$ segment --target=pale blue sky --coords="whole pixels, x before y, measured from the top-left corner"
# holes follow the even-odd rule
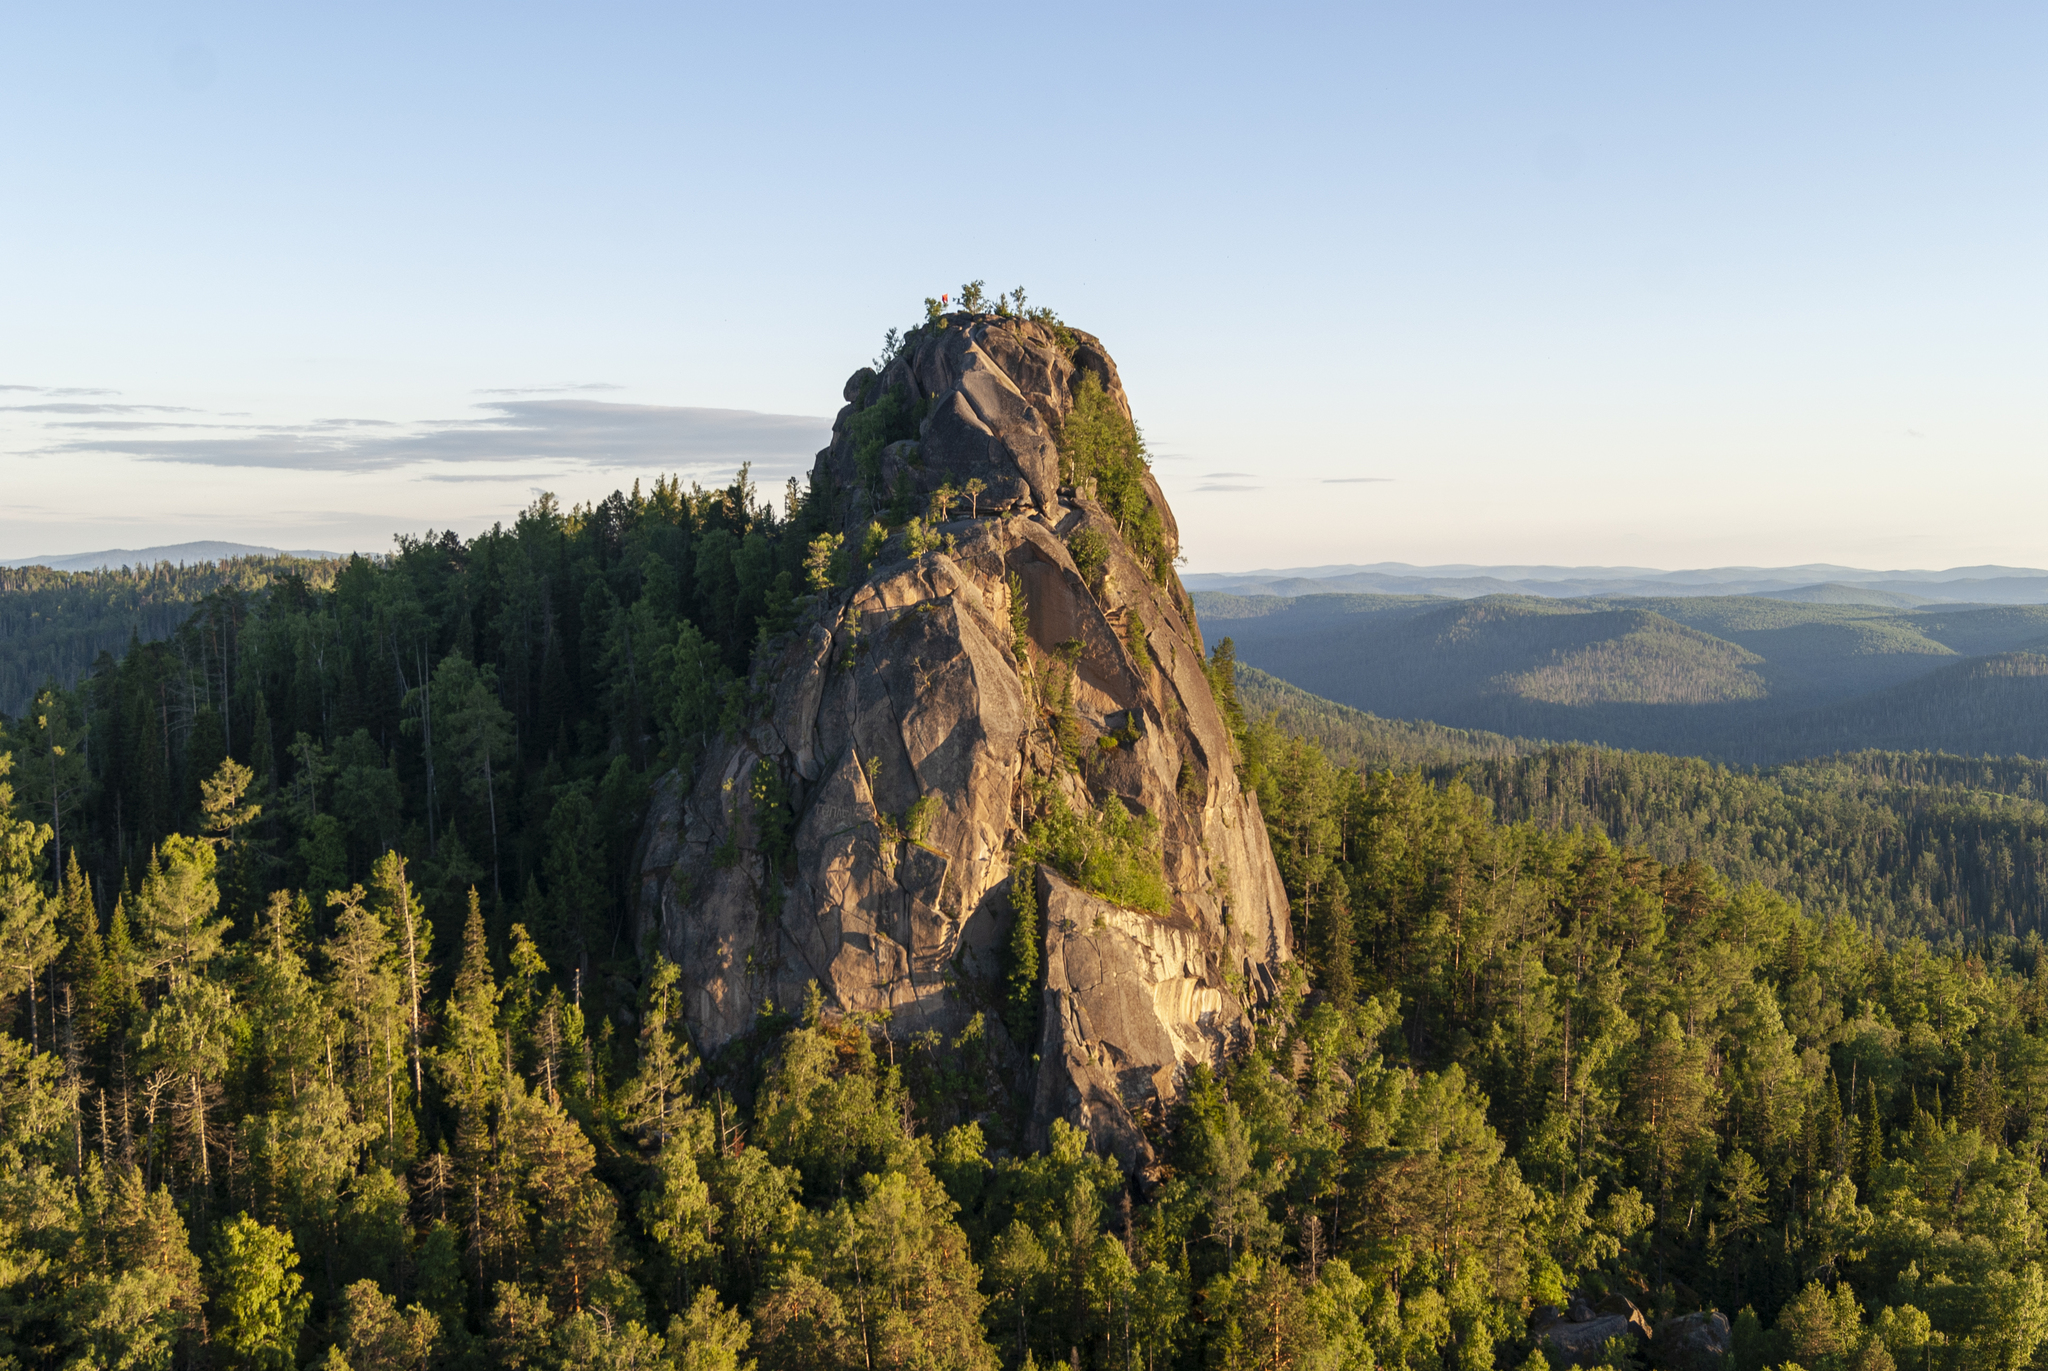
[[[1834,561],[1870,566],[2048,563],[2048,180],[2048,11],[2038,5],[1424,4],[1337,7],[392,5],[9,5],[0,25],[0,386],[0,557],[208,537],[381,550],[392,531],[506,519],[540,486],[577,500],[677,465],[711,478],[743,454],[773,479],[807,462],[844,379],[925,296],[981,276],[1102,335],[1119,360],[1197,569],[1399,560],[1684,566]]]

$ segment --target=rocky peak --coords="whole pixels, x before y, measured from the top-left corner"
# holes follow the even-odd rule
[[[640,935],[680,965],[693,1031],[709,1051],[749,1031],[768,1004],[794,1009],[816,982],[827,1014],[875,1016],[894,1034],[959,1031],[979,1011],[1028,1095],[1033,1141],[1064,1116],[1134,1169],[1151,1160],[1143,1128],[1177,1097],[1189,1067],[1218,1059],[1248,1032],[1248,1011],[1279,992],[1292,947],[1285,898],[1254,798],[1237,787],[1228,730],[1210,691],[1190,601],[1172,571],[1178,534],[1163,496],[1142,463],[1121,377],[1099,339],[1049,321],[954,313],[914,331],[884,368],[856,371],[811,482],[841,531],[834,588],[814,596],[795,633],[758,655],[751,684],[760,709],[744,736],[717,744],[690,778],[672,774],[658,790],[641,848]]]

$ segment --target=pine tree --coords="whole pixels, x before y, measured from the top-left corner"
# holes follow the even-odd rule
[[[322,1371],[399,1371],[403,1369],[429,1366],[442,1338],[441,1321],[434,1313],[416,1303],[401,1313],[396,1300],[384,1292],[374,1280],[360,1280],[343,1291],[342,1340],[329,1354]]]
[[[676,1041],[674,1023],[677,1011],[675,991],[680,974],[676,966],[658,953],[644,998],[639,1069],[618,1095],[616,1118],[655,1152],[649,1186],[640,1199],[640,1218],[645,1232],[660,1252],[666,1278],[664,1287],[671,1309],[679,1313],[688,1307],[690,1271],[716,1253],[719,1212],[699,1171],[698,1158],[710,1151],[712,1126],[701,1108],[689,1106],[689,1089],[696,1067]]]
[[[259,920],[250,960],[252,969],[244,991],[252,1031],[248,1058],[252,1066],[249,1104],[285,1108],[321,1076],[326,1039],[326,1015],[302,954],[300,933],[311,912],[307,901],[286,891],[273,891]]]
[[[425,984],[431,972],[432,927],[423,914],[418,894],[408,881],[405,860],[394,851],[389,851],[373,865],[370,891],[378,914],[396,941],[395,953],[403,971],[405,1003],[408,1026],[408,1053],[416,1095],[423,1093],[422,1018]]]
[[[142,1003],[137,973],[140,960],[132,939],[127,911],[128,898],[124,895],[116,899],[110,918],[99,978],[92,991],[96,1037],[111,1046],[124,1036],[141,1015]]]
[[[1974,1059],[1966,1050],[1957,1074],[1959,1089],[1956,1113],[1957,1120],[1964,1127],[1975,1128],[1988,1142],[2002,1143],[2004,1139],[2006,1108],[1995,1055],[1988,1053]]]
[[[413,1135],[410,1109],[399,1111],[401,1093],[409,1097],[410,1078],[404,1064],[407,1023],[404,966],[389,928],[360,885],[328,896],[336,910],[334,932],[323,948],[331,968],[327,989],[332,1013],[343,1024],[342,1079],[356,1116],[380,1122],[388,1157],[394,1164],[411,1155]]]
[[[104,946],[90,880],[80,869],[75,848],[66,854],[66,867],[60,891],[58,927],[65,949],[59,961],[59,976],[63,984],[69,987],[73,998],[72,1011],[80,1039],[89,1044],[96,1042],[95,1027],[98,1021],[95,994],[103,974]]]
[[[491,845],[491,875],[495,898],[499,892],[499,823],[497,801],[500,778],[497,770],[511,758],[514,727],[512,716],[499,701],[495,669],[488,665],[478,667],[460,653],[446,657],[434,672],[433,699],[437,745],[446,749],[464,793],[483,808]]]
[[[82,1186],[81,1277],[73,1308],[74,1319],[99,1366],[168,1366],[180,1337],[199,1319],[203,1296],[200,1264],[190,1248],[186,1226],[168,1192],[148,1189],[139,1170],[121,1165],[106,1172],[90,1167]]]
[[[441,1043],[434,1055],[435,1073],[466,1127],[473,1118],[480,1125],[483,1112],[499,1093],[501,1064],[496,1025],[499,996],[490,961],[485,923],[476,889],[470,890],[461,961],[441,1017]]]
[[[686,1102],[696,1065],[677,1041],[675,1026],[679,1009],[676,991],[681,972],[659,952],[644,995],[638,1071],[619,1094],[618,1111],[620,1122],[658,1149],[667,1144],[672,1114]]]
[[[228,988],[202,976],[186,976],[176,981],[156,1006],[140,1040],[142,1068],[167,1085],[173,1116],[184,1119],[184,1154],[193,1191],[203,1216],[206,1195],[213,1181],[212,1157],[216,1146],[210,1118],[229,1059],[232,1027],[231,995]]]
[[[52,840],[51,828],[12,817],[13,791],[5,779],[10,764],[5,753],[0,753],[0,1005],[25,992],[31,1046],[44,1042],[42,1017],[37,1000],[41,971],[58,957],[64,945],[58,932],[56,904],[45,895],[38,879],[42,853]]]
[[[256,780],[255,772],[231,758],[225,758],[212,776],[201,782],[201,805],[204,831],[218,853],[217,879],[222,902],[231,920],[240,921],[253,914],[262,895],[258,888],[261,862],[251,836],[255,822],[262,816],[262,805],[247,797]]]
[[[218,861],[213,847],[206,842],[171,833],[151,857],[135,902],[138,927],[134,930],[145,976],[175,982],[204,967],[221,951],[230,921],[215,918],[220,893],[214,877]]]
[[[1848,1131],[1845,1125],[1838,1080],[1831,1070],[1822,1087],[1821,1114],[1818,1142],[1821,1168],[1834,1175],[1846,1174],[1849,1166],[1850,1154]]]
[[[233,1365],[259,1371],[288,1371],[296,1365],[296,1350],[311,1302],[296,1271],[299,1261],[291,1235],[261,1224],[243,1213],[223,1227],[211,1260],[215,1286],[215,1337]]]

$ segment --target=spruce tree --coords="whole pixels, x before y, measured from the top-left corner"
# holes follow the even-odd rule
[[[1884,1161],[1884,1132],[1875,1080],[1867,1080],[1863,1114],[1858,1136],[1859,1154],[1857,1160],[1855,1179],[1861,1197],[1866,1204],[1872,1201],[1871,1185]]]
[[[58,928],[65,947],[58,964],[58,980],[69,989],[72,1000],[70,1011],[80,1043],[89,1046],[96,1043],[98,1017],[96,995],[103,973],[105,952],[90,880],[80,869],[75,848],[66,854],[66,868],[60,890]]]

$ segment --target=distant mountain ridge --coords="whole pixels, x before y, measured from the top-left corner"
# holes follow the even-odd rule
[[[1478,597],[1337,594],[1243,596],[1199,591],[1195,598],[1206,643],[1233,638],[1238,659],[1317,695],[1389,719],[1427,720],[1444,727],[1753,762],[1774,762],[1858,749],[1939,749],[1963,754],[2048,755],[2048,606],[2001,605],[1885,607],[1759,596],[1549,598],[1525,595]]]
[[[124,567],[146,568],[167,562],[174,565],[189,565],[248,557],[286,557],[322,561],[339,559],[343,554],[318,550],[286,550],[273,547],[214,540],[198,541],[136,549],[114,549],[83,553],[43,555],[0,561],[0,566],[11,568],[40,566],[59,571],[86,571]]]
[[[1284,596],[1360,593],[1470,598],[1505,594],[1563,598],[1610,596],[1750,596],[1898,608],[1920,603],[2048,604],[2048,570],[1990,565],[1933,570],[1872,570],[1824,563],[1773,568],[1745,567],[1673,570],[1630,567],[1501,566],[1378,564],[1189,574],[1182,579],[1191,591]]]

